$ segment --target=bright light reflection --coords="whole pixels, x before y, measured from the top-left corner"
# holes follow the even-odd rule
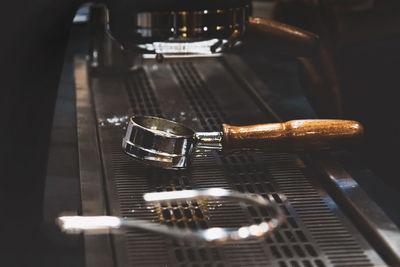
[[[128,119],[128,116],[124,116],[122,117],[117,117],[107,118],[106,120],[108,123],[118,125],[116,126],[120,125],[120,124]]]
[[[297,120],[299,121],[294,121],[291,123],[293,128],[297,128],[302,127],[305,123],[305,121],[301,120]]]
[[[197,196],[197,192],[194,190],[184,190],[182,191],[177,191],[163,192],[145,193],[143,197],[145,201],[153,201],[172,200],[181,199],[192,198]]]
[[[210,188],[209,190],[208,188],[208,193],[213,196],[226,196],[230,194],[230,192],[229,191],[222,188]]]
[[[260,224],[259,227],[261,231],[265,233],[268,232],[269,228],[269,227],[268,223],[264,222]]]
[[[221,228],[211,228],[207,230],[206,230],[204,234],[204,237],[209,241],[217,240],[221,239],[226,238],[226,232]]]
[[[242,227],[238,230],[238,234],[240,238],[244,238],[243,239],[248,237],[249,235],[248,227]]]
[[[252,225],[249,227],[249,231],[251,235],[256,236],[260,234],[260,230],[258,225]]]
[[[215,38],[208,40],[204,41],[188,42],[155,42],[148,45],[150,46],[145,48],[150,51],[154,51],[159,54],[212,54],[210,48],[220,40]]]
[[[63,216],[58,218],[62,224],[61,225],[64,230],[92,230],[108,228],[116,228],[120,226],[121,222],[118,217],[108,216]]]

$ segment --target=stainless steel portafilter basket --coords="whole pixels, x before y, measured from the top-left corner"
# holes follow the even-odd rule
[[[123,139],[122,148],[125,153],[132,157],[140,160],[153,166],[168,169],[179,169],[184,168],[190,164],[191,157],[197,141],[194,131],[178,123],[169,120],[147,116],[134,116],[129,121],[125,137]]]

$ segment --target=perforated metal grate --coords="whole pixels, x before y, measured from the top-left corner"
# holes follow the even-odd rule
[[[172,240],[155,234],[138,231],[129,231],[125,237],[128,262],[130,266],[266,266],[311,266],[315,267],[348,265],[353,266],[371,266],[372,264],[357,241],[342,222],[334,213],[311,182],[300,159],[296,155],[281,153],[243,152],[224,156],[214,152],[196,153],[191,170],[180,172],[173,172],[146,167],[123,154],[121,147],[121,138],[126,130],[120,126],[108,125],[99,129],[105,172],[115,199],[118,204],[111,212],[123,216],[163,222],[178,227],[201,229],[217,226],[232,227],[261,221],[270,218],[267,210],[258,207],[224,202],[198,203],[172,203],[162,206],[148,206],[143,202],[142,195],[147,192],[179,190],[195,188],[218,187],[228,188],[244,192],[256,193],[280,203],[288,218],[287,223],[278,231],[261,241],[247,241],[242,243],[221,246],[192,244],[179,240]],[[212,92],[218,88],[210,88],[204,76],[196,67],[196,63],[189,61],[178,61],[169,64],[167,69],[172,77],[177,81],[176,85],[188,102],[185,112],[193,115],[194,122],[198,124],[198,129],[206,131],[219,130],[222,123],[236,123],[229,114],[233,111],[222,109],[218,99]],[[126,74],[124,85],[134,114],[163,116],[163,111],[157,88],[143,69]],[[283,194],[289,200],[284,204],[281,198]]]
[[[134,114],[139,115],[148,115],[162,117],[162,113],[154,93],[154,91],[150,84],[147,76],[143,69],[138,70],[125,76],[125,82],[129,98]]]

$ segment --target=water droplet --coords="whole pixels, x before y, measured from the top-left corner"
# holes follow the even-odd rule
[[[125,115],[126,116],[120,116],[122,117],[115,116],[107,118],[106,119],[106,120],[101,122],[100,125],[101,126],[111,125],[116,126],[127,125],[128,123],[129,116]]]

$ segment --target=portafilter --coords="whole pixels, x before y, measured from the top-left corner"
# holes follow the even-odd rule
[[[187,168],[196,149],[222,150],[225,154],[235,150],[252,149],[260,149],[266,151],[293,152],[326,150],[359,142],[363,134],[363,127],[359,122],[348,120],[295,120],[282,123],[272,123],[244,126],[233,126],[223,123],[221,131],[213,132],[196,132],[180,123],[160,118],[148,116],[132,116],[129,121],[125,136],[122,143],[122,148],[125,153],[130,156],[152,166],[177,170]]]

